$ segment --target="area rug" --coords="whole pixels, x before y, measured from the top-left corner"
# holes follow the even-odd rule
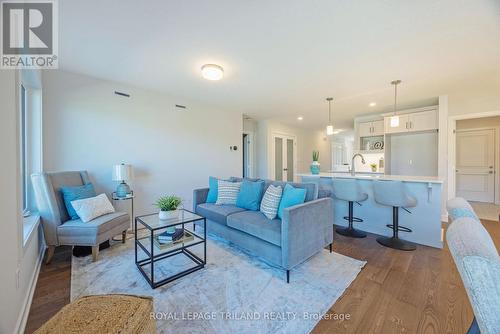
[[[290,272],[290,284],[286,284],[284,271],[267,264],[261,260],[214,236],[210,236],[207,242],[207,264],[205,268],[153,290],[138,270],[134,262],[134,242],[130,240],[125,244],[115,244],[99,253],[99,261],[93,263],[90,257],[72,259],[71,301],[83,295],[118,293],[153,296],[158,333],[309,333],[353,281],[367,262],[358,260],[324,250]],[[168,273],[175,269],[183,268],[187,263],[184,256],[176,256],[155,267],[155,275]],[[203,248],[195,245],[194,254],[203,255]]]

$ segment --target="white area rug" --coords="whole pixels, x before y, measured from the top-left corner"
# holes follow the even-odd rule
[[[207,264],[205,268],[154,290],[147,283],[134,264],[134,243],[131,239],[125,244],[116,244],[100,253],[97,263],[91,263],[91,256],[83,258],[73,258],[72,266],[71,295],[72,300],[84,295],[97,294],[122,293],[153,296],[158,319],[158,333],[309,333],[353,281],[366,263],[358,260],[324,250],[290,272],[290,284],[286,284],[284,271],[273,267],[213,236],[207,241]],[[185,264],[184,256],[177,256],[165,264],[165,268],[159,268],[157,272],[166,272],[175,267],[180,268]],[[194,253],[201,255],[203,248],[196,246]]]

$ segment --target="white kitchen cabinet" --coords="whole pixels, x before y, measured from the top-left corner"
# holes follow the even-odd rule
[[[385,117],[384,122],[385,120],[385,133],[388,134],[397,133],[408,132],[409,115],[398,115],[399,119],[399,122],[398,126],[392,127],[391,124],[391,117],[393,116]]]
[[[404,114],[397,115],[399,116],[399,125],[396,127],[391,127],[390,124],[391,116],[384,117],[385,125],[385,133],[388,134],[396,133],[413,132],[418,132],[425,131],[434,130],[438,129],[438,118],[436,110],[430,110],[426,111],[418,112],[414,113]]]
[[[375,136],[383,135],[384,133],[384,120],[380,120],[376,121],[373,121],[372,124],[372,135]]]
[[[436,111],[431,110],[429,111],[419,112],[410,114],[408,127],[410,132],[417,131],[422,131],[433,130],[438,129],[438,119]]]
[[[361,137],[367,137],[383,135],[384,133],[384,121],[382,120],[377,120],[379,121],[363,122],[358,123],[358,136]]]

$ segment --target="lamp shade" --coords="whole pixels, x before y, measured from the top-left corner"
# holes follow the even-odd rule
[[[112,177],[113,181],[127,181],[132,179],[132,166],[128,164],[121,164],[117,165],[113,165],[113,173]]]

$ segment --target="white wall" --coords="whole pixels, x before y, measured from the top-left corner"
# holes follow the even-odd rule
[[[297,147],[297,173],[308,173],[312,159],[312,151],[317,149],[320,153],[320,161],[322,171],[331,170],[331,149],[330,142],[323,131],[310,130],[286,125],[274,120],[262,120],[257,122],[257,150],[256,154],[257,158],[257,163],[258,177],[263,178],[271,178],[273,173],[273,164],[274,160],[272,156],[272,149],[273,142],[272,135],[275,133],[295,136]]]
[[[2,229],[0,235],[0,262],[2,266],[0,273],[0,282],[2,293],[0,300],[0,333],[15,333],[24,331],[24,322],[29,311],[29,303],[36,276],[43,244],[40,237],[40,230],[35,230],[31,238],[23,246],[23,231],[21,211],[20,171],[19,141],[18,137],[19,133],[19,87],[24,78],[15,71],[3,70],[0,76],[0,108],[1,112],[0,133],[0,154],[2,158],[2,173],[0,173],[0,220],[2,224]]]
[[[153,204],[160,195],[175,194],[182,197],[186,207],[191,208],[193,189],[208,186],[208,176],[212,175],[224,177],[233,175],[238,176],[242,174],[241,140],[242,128],[242,115],[236,112],[207,107],[194,101],[172,97],[159,93],[63,71],[49,71],[44,77],[44,169],[48,171],[87,170],[94,181],[97,191],[111,193],[117,186],[111,179],[112,165],[123,162],[133,164],[135,177],[130,184],[136,195],[136,215],[155,212]],[[131,94],[130,99],[113,94],[115,90]],[[174,108],[175,104],[187,105],[187,109]],[[239,146],[237,151],[229,150],[232,145]]]

